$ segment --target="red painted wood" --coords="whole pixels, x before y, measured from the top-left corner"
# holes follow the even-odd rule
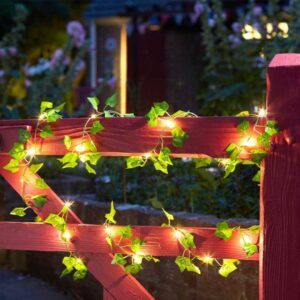
[[[30,131],[31,131],[31,126],[24,125],[14,126],[8,125],[10,126],[0,126],[0,153],[7,153],[12,147],[14,142],[17,142],[19,138],[18,137],[19,131],[20,129],[24,129]]]
[[[278,138],[274,139],[274,145],[273,152],[265,160],[261,192],[261,220],[262,230],[260,269],[260,300],[300,300],[300,274],[299,261],[300,235],[299,231],[300,225],[300,121],[300,54],[281,54],[275,56],[268,69],[267,80],[268,86],[267,107],[270,118],[275,118],[283,132]]]
[[[198,157],[202,155],[206,155],[214,157],[227,157],[225,150],[229,143],[241,144],[241,137],[237,132],[236,127],[240,120],[238,117],[212,117],[180,118],[176,119],[176,123],[184,129],[188,133],[190,137],[182,148],[176,148],[172,146],[172,142],[170,130],[162,127],[149,128],[144,117],[139,117],[135,118],[103,118],[101,121],[105,129],[96,136],[95,141],[100,152],[105,156],[121,156],[142,155],[150,151],[158,144],[158,140],[163,129],[164,145],[170,147],[173,157]],[[83,118],[79,119],[67,119],[59,120],[52,125],[56,136],[42,140],[37,140],[38,145],[37,153],[44,155],[62,155],[66,153],[66,149],[62,142],[65,135],[68,135],[74,139],[74,144],[79,144],[82,140],[82,129],[87,119]],[[0,120],[0,126],[11,126],[30,125],[33,129],[36,125],[36,120]],[[243,158],[249,157],[244,152]],[[253,123],[254,119],[248,118]]]
[[[103,286],[106,289],[117,299],[154,299],[145,288],[131,275],[126,275],[124,269],[119,266],[111,264],[112,256],[111,254],[78,253],[89,262],[87,264],[89,270],[94,276]],[[30,184],[26,184],[25,189],[25,195],[30,195],[43,194],[47,196],[48,202],[40,209],[34,208],[35,212],[42,218],[45,218],[50,213],[57,213],[63,208],[63,201],[49,188],[44,190],[36,189],[32,183]],[[0,155],[0,173],[4,178],[19,194],[22,194],[22,187],[20,181],[24,170],[22,166],[17,173],[12,173],[3,169],[3,167],[11,158],[7,155]],[[68,222],[73,223],[81,223],[80,220],[71,210],[68,215]],[[37,175],[32,175],[27,179],[34,180],[39,177]]]
[[[61,240],[59,232],[54,228],[46,224],[10,222],[0,222],[0,249],[28,250],[41,251],[66,251],[66,244]],[[214,236],[215,229],[211,228],[184,227],[179,229],[183,232],[190,233],[194,235],[197,248],[193,250],[193,254],[201,256],[210,255],[215,258],[235,258],[243,260],[258,260],[258,253],[248,258],[241,249],[241,245],[242,235],[236,232],[232,238],[228,241],[224,241]],[[183,249],[174,234],[174,229],[166,227],[154,226],[132,226],[133,236],[142,239],[147,244],[141,248],[141,253],[146,255],[161,256],[175,256],[182,255]],[[71,234],[72,238],[68,246],[69,250],[84,253],[99,253],[104,254],[112,252],[105,240],[106,236],[105,228],[101,225],[95,225],[79,224],[81,225],[69,224],[68,229]],[[123,253],[125,254],[132,253],[128,248],[113,247],[113,252]],[[247,233],[247,235],[255,244],[258,240],[258,236]],[[119,226],[110,226],[111,230],[116,233]],[[121,246],[128,245],[128,240],[122,240]],[[118,235],[115,240],[119,240]]]
[[[105,289],[103,289],[103,300],[115,300],[117,299],[113,297],[110,293],[110,292]]]

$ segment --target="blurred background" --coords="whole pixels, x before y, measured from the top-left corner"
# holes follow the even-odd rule
[[[170,112],[180,109],[191,111],[199,115],[234,115],[244,110],[254,111],[265,104],[266,78],[266,67],[275,54],[281,52],[300,52],[300,0],[289,1],[267,0],[263,1],[215,0],[86,0],[82,1],[60,0],[1,0],[0,8],[0,117],[5,119],[37,117],[40,101],[47,100],[57,103],[66,102],[65,117],[88,116],[90,107],[86,102],[86,96],[97,95],[102,103],[110,95],[117,92],[118,100],[117,110],[122,113],[131,112],[142,117],[148,112],[153,102],[166,100],[170,105]],[[168,175],[157,173],[151,165],[141,169],[126,170],[126,165],[123,158],[111,158],[103,157],[97,167],[97,176],[87,174],[83,166],[71,171],[61,168],[56,158],[48,158],[41,175],[54,185],[56,191],[63,195],[107,203],[112,200],[118,203],[135,204],[153,206],[159,201],[169,210],[228,218],[246,218],[259,219],[259,186],[252,179],[257,170],[255,166],[240,166],[228,178],[224,178],[224,169],[215,163],[209,167],[195,168],[195,162],[188,158],[176,159]],[[255,299],[251,282],[244,298],[231,298],[226,294],[204,299]],[[76,299],[93,299],[89,296]],[[184,299],[198,299],[193,296]]]

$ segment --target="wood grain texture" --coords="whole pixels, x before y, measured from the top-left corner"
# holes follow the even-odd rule
[[[261,190],[261,224],[262,228],[260,270],[260,300],[300,300],[300,275],[299,260],[300,238],[300,152],[300,91],[299,87],[300,77],[300,54],[281,54],[275,56],[268,69],[268,86],[267,107],[269,116],[277,121],[283,132],[273,140],[273,152],[265,159]]]
[[[176,123],[184,129],[189,135],[189,137],[182,148],[176,148],[172,146],[171,130],[161,126],[149,128],[145,118],[140,117],[134,118],[101,118],[100,120],[105,129],[93,138],[98,150],[105,156],[123,156],[142,155],[152,150],[158,143],[161,133],[164,137],[164,145],[170,147],[173,157],[188,157],[210,156],[219,158],[228,156],[225,150],[229,143],[234,143],[239,144],[241,141],[241,136],[237,133],[236,126],[240,121],[240,117],[210,117],[180,118],[176,119]],[[69,135],[74,141],[74,145],[79,145],[82,141],[82,129],[87,119],[85,118],[80,118],[76,119],[65,119],[59,120],[52,125],[55,136],[45,139],[37,139],[38,146],[36,150],[38,154],[47,155],[62,155],[66,153],[66,149],[62,142],[65,135]],[[0,126],[11,126],[30,125],[34,129],[36,125],[36,120],[0,120]],[[252,118],[248,118],[252,125],[256,121]],[[243,153],[242,158],[248,158],[247,153]]]
[[[112,296],[118,299],[153,299],[149,292],[131,275],[127,275],[121,266],[114,265],[110,264],[113,256],[108,254],[78,253],[88,261],[88,268],[91,273],[102,284],[105,289],[109,290]],[[26,184],[23,193],[26,196],[41,194],[45,195],[48,201],[41,209],[33,208],[37,215],[44,219],[51,213],[57,213],[62,209],[64,202],[50,188],[41,190],[36,188],[32,181],[34,182],[39,176],[35,174],[28,175],[29,184]],[[0,155],[0,173],[9,184],[21,195],[22,191],[21,179],[24,171],[24,167],[21,167],[17,173],[12,173],[3,169],[3,167],[11,158],[7,155]],[[71,211],[69,211],[67,221],[70,223],[82,223],[80,219]],[[23,245],[25,248],[26,242]]]
[[[41,251],[66,251],[66,243],[61,240],[59,232],[50,225],[39,223],[28,223],[2,222],[0,225],[0,249],[28,250]],[[258,260],[258,253],[248,258],[244,253],[241,246],[242,236],[237,231],[229,241],[224,241],[214,236],[214,228],[183,227],[177,229],[183,232],[193,234],[195,238],[195,243],[198,249],[193,249],[193,254],[201,256],[210,255],[215,258],[235,258],[243,260]],[[69,250],[81,253],[99,253],[104,254],[114,252],[127,254],[131,253],[130,249],[116,246],[111,250],[104,239],[108,236],[103,225],[69,224],[68,229],[72,237],[71,241],[67,245]],[[182,255],[183,249],[174,234],[174,228],[155,226],[132,226],[132,232],[134,237],[138,237],[146,243],[142,248],[141,252],[146,255],[161,256],[175,256]],[[258,236],[247,233],[247,237],[255,244],[258,240]],[[111,230],[115,233],[115,239],[119,240],[117,233],[119,226],[110,226]],[[129,240],[123,239],[120,246],[128,245]]]

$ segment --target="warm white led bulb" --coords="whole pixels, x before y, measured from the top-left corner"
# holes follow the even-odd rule
[[[105,226],[105,230],[107,235],[112,236],[113,233],[113,229],[109,226]]]
[[[40,114],[38,118],[40,121],[45,119],[46,118],[46,114],[45,113],[41,113],[43,114]]]
[[[247,137],[246,136],[243,140],[242,138],[241,145],[242,146],[249,147],[253,147],[257,146],[257,142],[255,138],[250,136]]]
[[[211,256],[207,255],[203,257],[202,260],[203,262],[207,264],[211,264],[213,260],[213,258]]]
[[[161,121],[164,125],[165,126],[171,129],[173,129],[176,125],[176,124],[173,120],[165,119],[161,119]]]
[[[80,144],[75,147],[75,151],[80,152],[84,152],[86,149],[84,145],[85,144]]]
[[[92,114],[90,117],[92,119],[94,119],[98,116],[96,114]]]
[[[66,230],[62,233],[62,237],[65,241],[69,242],[71,238],[71,233],[67,230]]]
[[[133,257],[133,262],[137,264],[141,264],[142,262],[142,256],[138,255],[139,254],[134,254]]]
[[[249,235],[243,234],[242,235],[240,239],[240,241],[241,245],[250,244],[252,244],[253,243],[251,237]]]
[[[184,235],[181,231],[177,230],[175,230],[174,235],[177,239],[182,239]]]
[[[70,208],[73,204],[75,202],[71,201],[66,201],[64,205],[65,207]]]
[[[28,156],[32,157],[36,154],[36,150],[34,148],[30,148],[26,150],[27,157]]]
[[[147,153],[146,154],[145,152],[144,157],[147,159],[151,157],[151,153],[149,152]]]

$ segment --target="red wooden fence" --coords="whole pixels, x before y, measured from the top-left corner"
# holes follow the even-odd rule
[[[260,260],[260,300],[287,300],[300,299],[300,271],[298,261],[300,245],[300,234],[298,230],[300,223],[300,143],[300,137],[300,54],[282,54],[275,57],[268,68],[268,89],[267,106],[268,116],[277,121],[283,132],[274,139],[272,153],[265,159],[261,187],[260,211],[261,215]],[[68,228],[75,236],[69,246],[87,260],[89,270],[103,286],[105,299],[154,299],[132,275],[126,275],[121,266],[111,264],[112,257],[111,250],[106,246],[104,228],[100,225],[84,225],[74,213],[70,212],[68,216]],[[226,157],[225,148],[230,143],[240,144],[240,137],[235,130],[240,118],[232,117],[200,117],[198,118],[183,118],[176,121],[190,136],[183,148],[172,148],[170,133],[166,131],[166,145],[170,147],[174,157],[198,157],[203,156]],[[160,130],[148,128],[144,118],[113,118],[100,120],[106,129],[98,134],[96,142],[101,154],[109,156],[120,156],[143,155],[154,147],[160,134]],[[49,226],[42,224],[5,222],[0,224],[0,249],[16,249],[46,251],[65,251],[65,244],[60,239],[56,230]],[[9,160],[7,152],[18,139],[18,131],[21,127],[32,131],[37,120],[1,120],[0,125],[0,133],[2,140],[0,156],[0,173],[12,186],[17,192],[21,193],[21,184],[22,168],[14,174],[2,169]],[[196,253],[204,255],[210,252],[214,257],[248,259],[241,251],[238,233],[227,243],[213,236],[213,230],[208,228],[184,228],[189,232],[195,233],[197,248]],[[177,240],[172,235],[170,228],[134,226],[133,229],[136,235],[148,242],[143,249],[144,253],[160,256],[176,256],[182,252]],[[65,134],[80,141],[82,128],[86,119],[64,119],[54,124],[55,137],[38,141],[37,155],[64,155],[66,151],[61,142]],[[48,202],[41,208],[33,208],[38,215],[45,219],[50,212],[58,213],[65,203],[49,188],[38,192],[47,195]],[[36,194],[35,187],[27,184],[25,194]],[[257,260],[259,255],[255,255],[249,259]]]

